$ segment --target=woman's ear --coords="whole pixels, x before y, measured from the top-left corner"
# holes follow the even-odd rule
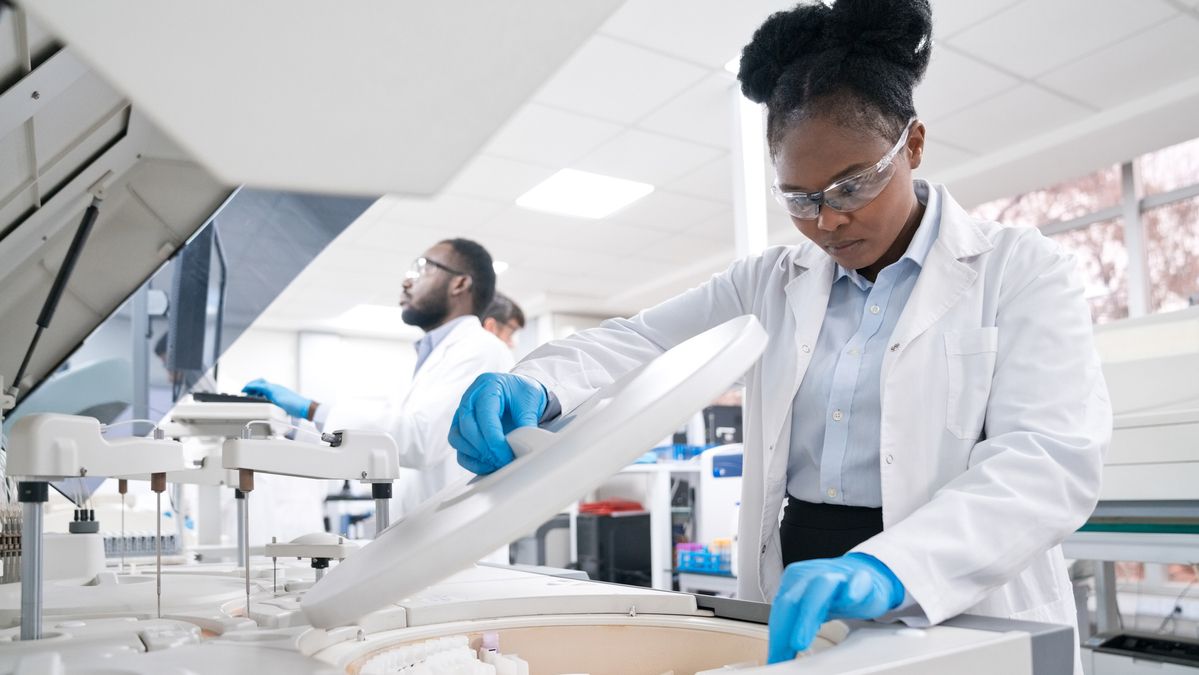
[[[913,126],[909,134],[907,145],[909,160],[909,168],[913,170],[919,167],[922,161],[923,152],[925,141],[925,128],[924,123],[918,120]]]

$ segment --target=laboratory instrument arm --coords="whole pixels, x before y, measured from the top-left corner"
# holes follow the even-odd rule
[[[530,377],[543,384],[565,413],[569,413],[598,390],[685,340],[737,316],[749,313],[758,314],[755,300],[748,293],[757,286],[762,267],[752,257],[735,262],[725,271],[714,276],[706,282],[629,318],[606,319],[601,325],[549,343],[533,351],[514,368],[512,372]]]
[[[1111,406],[1093,342],[1090,311],[1081,284],[1073,280],[1073,260],[1050,241],[1031,232],[1014,248],[1003,274],[995,318],[997,338],[991,349],[995,365],[986,402],[982,439],[975,444],[962,471],[951,477],[923,504],[913,503],[910,513],[897,513],[884,531],[853,549],[877,557],[900,579],[920,611],[903,619],[910,624],[938,623],[964,611],[1013,614],[1042,610],[1048,602],[1073,602],[1062,565],[1048,564],[1058,557],[1054,547],[1086,521],[1098,500],[1103,456],[1111,438]],[[1019,576],[1030,576],[1007,597],[987,601],[1008,603],[1006,607],[977,607],[989,592]],[[987,359],[986,350],[958,349],[951,359]],[[985,395],[986,377],[970,380],[966,393]],[[885,447],[881,450],[919,464],[920,456]],[[938,471],[932,458],[921,471]],[[1030,569],[1039,557],[1048,563]],[[1042,570],[1058,568],[1058,574],[1045,574]]]

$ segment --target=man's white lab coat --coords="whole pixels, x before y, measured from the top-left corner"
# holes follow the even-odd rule
[[[508,371],[515,360],[505,344],[494,335],[486,331],[476,317],[471,316],[459,321],[445,338],[434,348],[408,385],[385,410],[366,418],[340,405],[331,410],[326,428],[362,427],[386,431],[397,442],[401,475],[395,486],[391,517],[394,522],[452,482],[472,474],[458,465],[455,451],[447,440],[454,413],[465,391],[477,376],[486,372]]]
[[[882,368],[880,461],[884,531],[854,549],[876,556],[895,572],[917,605],[896,613],[913,625],[937,623],[963,612],[1074,625],[1075,605],[1059,542],[1086,520],[1098,498],[1103,454],[1111,438],[1111,409],[1092,339],[1091,317],[1071,258],[1033,228],[1007,228],[973,219],[940,186],[941,230],[892,336]],[[739,529],[740,598],[769,601],[777,590],[782,568],[778,521],[785,494],[793,401],[821,328],[836,265],[826,253],[809,242],[796,247],[772,247],[759,256],[741,260],[707,282],[629,319],[609,320],[597,328],[539,348],[513,370],[541,381],[569,412],[600,387],[687,338],[741,314],[754,313],[771,336],[765,354],[746,375],[745,462]]]

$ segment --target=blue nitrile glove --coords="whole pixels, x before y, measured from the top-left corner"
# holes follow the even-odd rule
[[[786,568],[771,609],[769,620],[769,664],[790,660],[810,645],[822,624],[831,619],[874,619],[899,606],[905,595],[904,587],[887,566],[872,556],[861,553],[850,553],[838,558],[806,560],[790,564]]]
[[[262,397],[281,408],[291,417],[306,419],[312,401],[285,387],[260,378],[252,381],[243,387],[242,392],[245,394]]]
[[[482,475],[493,472],[514,460],[514,454],[505,436],[514,429],[525,426],[536,426],[547,405],[547,394],[543,386],[532,378],[506,373],[486,373],[476,378],[463,395],[453,420],[449,435],[449,442],[457,451],[458,463],[471,472]]]

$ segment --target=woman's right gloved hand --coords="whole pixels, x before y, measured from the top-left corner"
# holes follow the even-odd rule
[[[453,420],[449,434],[449,442],[457,451],[457,460],[460,465],[476,474],[489,474],[514,460],[514,454],[505,436],[514,429],[525,426],[536,426],[545,410],[548,398],[545,388],[535,380],[524,376],[507,373],[485,373],[477,378],[464,393]]]

